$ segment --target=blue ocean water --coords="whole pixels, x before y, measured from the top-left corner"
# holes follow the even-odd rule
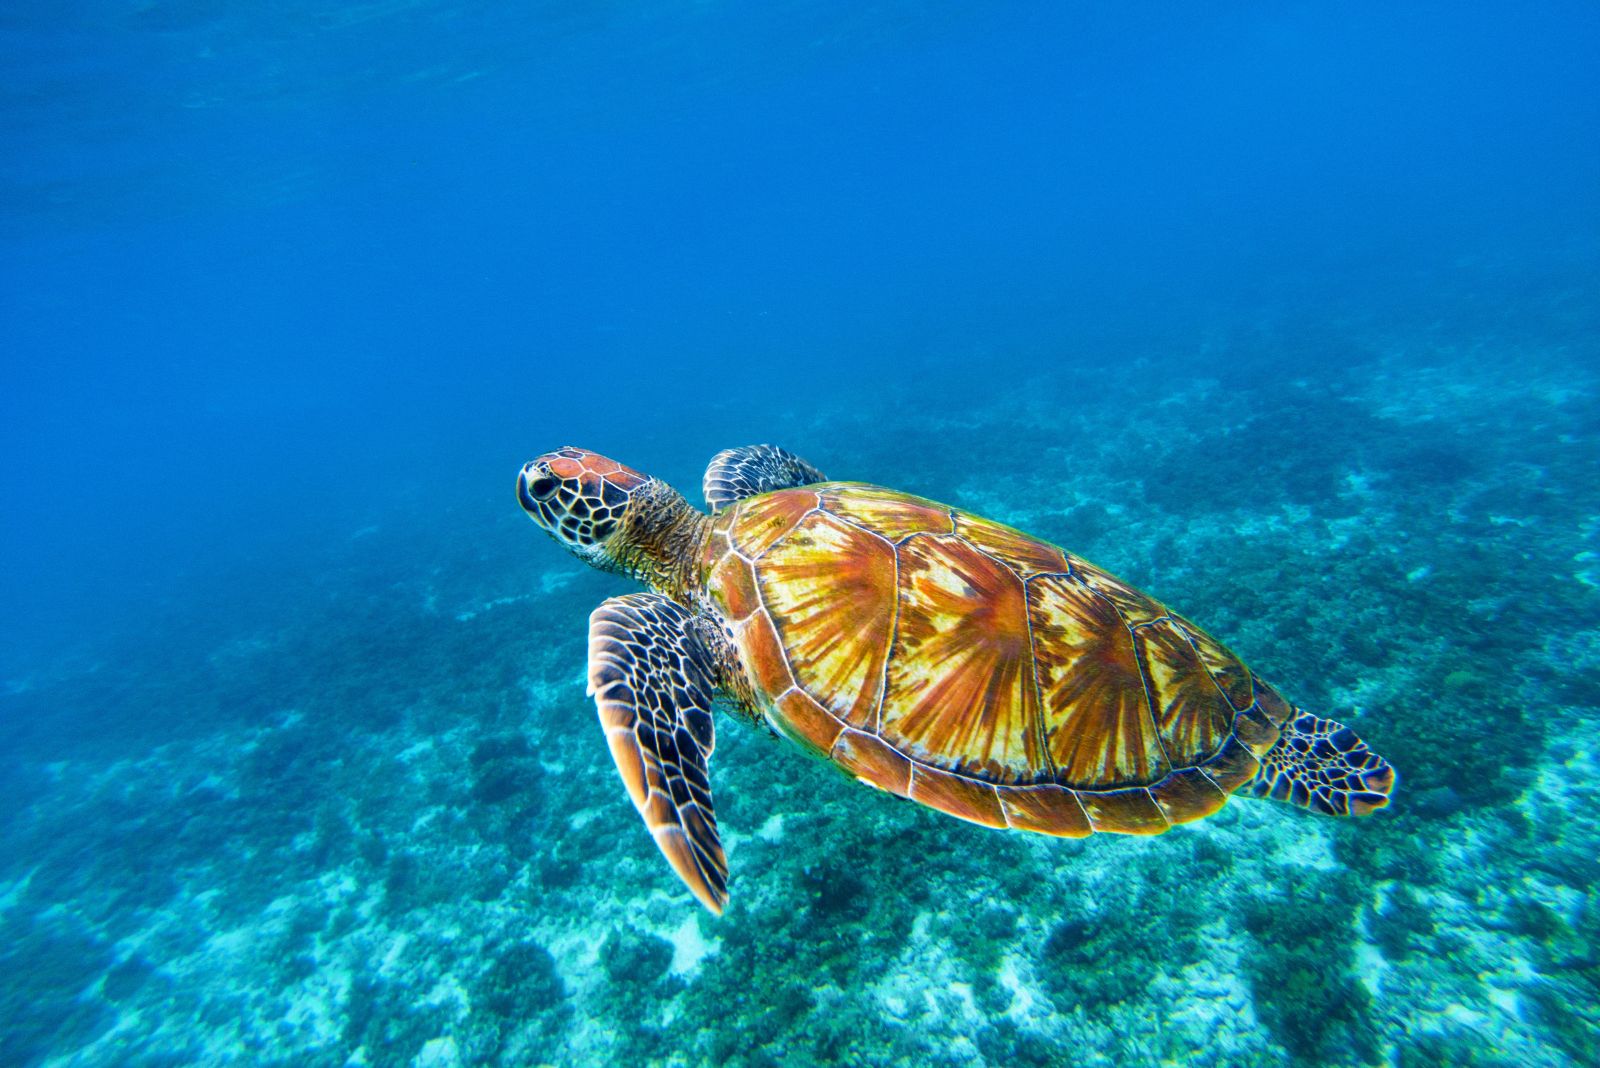
[[[0,448],[0,1064],[1501,1065],[1600,1064],[1600,191],[1600,12],[1593,5],[537,4],[19,0],[0,11]],[[1351,723],[1401,771],[1393,806],[1348,822],[1246,800],[1158,838],[1003,835],[884,797],[733,718],[721,717],[711,779],[732,875],[723,917],[701,910],[653,847],[618,780],[584,686],[587,613],[635,585],[583,567],[526,520],[512,490],[521,463],[566,443],[598,450],[697,495],[703,465],[720,448],[770,440],[828,472],[948,501],[1068,547],[1194,618],[1304,707]]]

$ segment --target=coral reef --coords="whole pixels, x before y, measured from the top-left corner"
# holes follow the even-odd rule
[[[1600,780],[1599,380],[1567,356],[1511,351],[1491,339],[1467,351],[1354,327],[1337,360],[1313,347],[1304,377],[1264,373],[1248,359],[1097,370],[1091,404],[1071,378],[1042,378],[1024,391],[975,389],[943,414],[824,405],[772,416],[770,434],[830,471],[946,499],[1065,544],[1195,617],[1305,707],[1349,721],[1402,771],[1398,804],[1371,820],[1339,822],[1246,800],[1161,838],[1060,841],[990,833],[861,788],[756,730],[723,718],[712,775],[732,872],[732,901],[720,921],[701,911],[661,861],[620,788],[582,685],[585,615],[617,582],[582,570],[521,521],[509,497],[493,515],[454,510],[450,529],[395,520],[327,551],[296,580],[253,584],[246,603],[195,603],[145,634],[108,637],[98,670],[41,672],[0,699],[9,816],[0,830],[0,1062],[19,1063],[850,1065],[1506,1065],[1600,1061],[1600,832],[1593,817]],[[693,469],[688,454],[660,457],[663,468]]]

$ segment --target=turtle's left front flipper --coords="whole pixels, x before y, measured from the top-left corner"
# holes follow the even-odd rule
[[[727,866],[716,823],[708,777],[708,764],[714,745],[712,711],[715,671],[711,653],[697,634],[690,613],[671,599],[652,592],[616,597],[603,602],[590,616],[588,664],[589,685],[616,765],[634,803],[663,854],[700,901],[719,915],[727,899]]]
[[[724,450],[713,457],[704,475],[703,488],[706,501],[715,516],[729,505],[755,495],[824,482],[827,478],[817,468],[787,450],[777,446],[764,444]]]
[[[1284,801],[1327,815],[1365,815],[1387,805],[1396,781],[1395,771],[1384,759],[1371,751],[1352,729],[1334,720],[1321,718],[1296,710],[1296,716],[1284,724],[1278,743],[1262,757],[1259,772],[1242,789],[1250,795]]]

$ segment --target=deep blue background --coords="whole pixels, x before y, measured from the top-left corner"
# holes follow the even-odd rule
[[[629,5],[105,3],[8,4],[0,19],[5,91],[0,101],[0,448],[4,449],[0,645],[12,672],[43,651],[138,619],[147,604],[219,581],[247,600],[254,566],[286,567],[369,523],[457,524],[464,537],[485,537],[518,520],[509,487],[523,459],[570,440],[688,483],[715,448],[763,438],[777,415],[819,405],[919,404],[945,414],[1048,369],[1081,375],[1091,404],[1094,367],[1137,357],[1204,374],[1210,339],[1266,321],[1392,317],[1419,324],[1470,313],[1476,292],[1585,290],[1600,256],[1600,6],[1346,5],[785,4]],[[1280,373],[1314,376],[1318,368],[1285,351]]]

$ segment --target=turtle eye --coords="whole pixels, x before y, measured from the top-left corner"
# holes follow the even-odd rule
[[[546,500],[554,494],[559,484],[557,479],[549,477],[541,477],[530,483],[528,487],[530,493],[536,500]]]

